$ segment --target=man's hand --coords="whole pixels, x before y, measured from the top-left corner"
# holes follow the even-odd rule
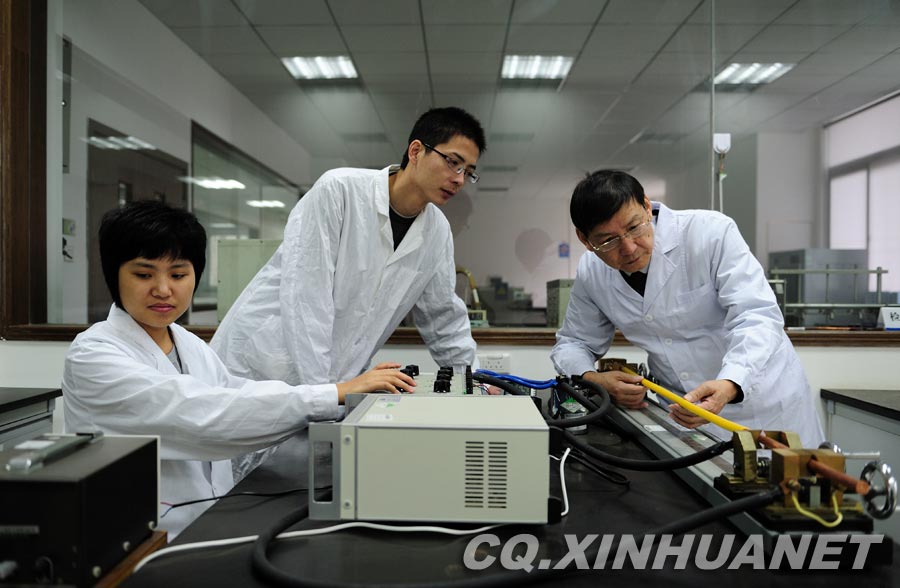
[[[645,408],[648,404],[644,401],[646,390],[640,383],[643,378],[638,375],[630,375],[620,371],[597,372],[591,371],[581,375],[584,379],[602,386],[610,395],[613,402],[623,408],[636,409]]]
[[[736,385],[731,380],[714,380],[704,382],[693,390],[684,395],[684,399],[710,412],[717,414],[722,410],[727,403],[736,397],[737,393]],[[669,408],[671,418],[681,425],[688,428],[695,428],[709,422],[705,418],[696,415],[676,404],[671,404]]]
[[[339,404],[343,404],[346,395],[350,393],[366,393],[378,391],[383,391],[397,394],[403,391],[411,393],[415,391],[416,384],[413,378],[398,370],[402,365],[396,363],[384,362],[376,365],[374,369],[364,373],[349,381],[338,383],[337,388],[339,400]]]

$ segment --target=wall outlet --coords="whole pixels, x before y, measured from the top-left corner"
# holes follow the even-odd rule
[[[489,354],[478,354],[479,367],[482,369],[506,374],[510,373],[510,353],[491,353]]]

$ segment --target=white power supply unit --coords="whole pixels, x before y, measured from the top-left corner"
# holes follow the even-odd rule
[[[529,396],[433,396],[369,394],[339,423],[310,423],[309,484],[324,482],[317,478],[317,454],[324,446],[331,445],[332,501],[318,501],[309,493],[310,519],[327,520],[422,521],[488,523],[547,523],[549,491],[549,428]]]

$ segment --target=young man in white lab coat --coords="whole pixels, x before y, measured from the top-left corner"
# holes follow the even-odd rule
[[[762,269],[731,219],[717,212],[700,210],[676,211],[647,198],[640,183],[626,172],[606,170],[590,174],[575,187],[569,210],[578,237],[588,250],[580,260],[564,324],[558,332],[551,358],[560,374],[579,375],[604,387],[618,406],[634,409],[644,407],[645,389],[638,384],[641,378],[617,371],[598,373],[594,362],[608,351],[616,328],[632,343],[648,353],[650,371],[666,387],[687,392],[685,398],[708,410],[753,429],[796,431],[806,447],[816,447],[824,436],[801,363],[784,330],[783,317]],[[674,404],[670,416],[681,425],[694,429],[707,421]],[[728,440],[732,434],[710,424],[710,431]]]
[[[160,435],[161,482],[160,528],[168,531],[170,540],[212,504],[212,500],[169,510],[167,505],[224,495],[233,487],[231,458],[275,444],[313,421],[335,419],[346,393],[356,392],[412,390],[415,382],[388,363],[345,383],[293,386],[277,381],[252,381],[231,375],[207,344],[174,322],[187,310],[205,265],[206,233],[193,214],[155,202],[134,202],[104,215],[100,230],[101,260],[105,278],[114,301],[107,320],[97,323],[75,338],[66,357],[63,379],[65,425],[68,432],[100,430],[110,434]]]
[[[463,110],[451,107],[429,110],[414,124],[401,165],[377,170],[344,168],[327,171],[292,209],[280,248],[248,285],[223,320],[210,344],[233,372],[252,378],[276,378],[292,383],[319,383],[352,377],[362,372],[411,309],[415,322],[437,365],[461,368],[474,362],[476,349],[464,303],[455,294],[456,277],[452,235],[449,224],[439,209],[466,184],[477,182],[476,163],[486,146],[481,123]]]

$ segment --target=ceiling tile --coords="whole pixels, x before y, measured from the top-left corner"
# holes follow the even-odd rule
[[[566,0],[562,2],[549,2],[545,0],[517,0],[514,5],[512,23],[553,24],[591,24],[596,20],[605,5],[605,1],[595,0]]]
[[[247,24],[246,20],[240,11],[230,2],[223,2],[219,0],[140,0],[141,4],[148,8],[156,17],[170,27],[232,26]]]
[[[318,25],[322,24],[333,25],[334,22],[325,0],[233,0],[249,21],[255,25]]]
[[[566,87],[570,87],[589,90],[596,90],[612,88],[622,88],[634,80],[638,74],[643,70],[654,57],[654,53],[614,53],[601,58],[591,58],[583,55],[575,62],[566,82]]]
[[[367,52],[354,54],[354,61],[361,76],[367,79],[375,79],[381,76],[425,76],[427,72],[427,66],[424,52],[415,53],[411,52]]]
[[[257,28],[260,34],[268,45],[277,55],[285,57],[305,55],[328,55],[347,54],[348,51],[335,26],[320,26],[262,26]]]
[[[769,24],[797,0],[716,0],[715,9],[715,18],[717,25],[728,24]],[[710,23],[710,18],[709,2],[705,2],[689,19],[689,23]]]
[[[230,26],[228,27],[175,28],[175,33],[196,52],[201,55],[218,54],[258,54],[271,55],[270,51],[262,41],[251,26]]]
[[[446,74],[434,79],[433,86],[436,97],[447,93],[471,93],[476,92],[483,93],[485,92],[490,93],[496,91],[498,84],[497,75],[477,75],[455,74]]]
[[[880,56],[872,54],[848,53],[813,54],[799,63],[784,76],[789,76],[795,73],[805,75],[821,75],[844,76],[875,63]]]
[[[750,51],[756,51],[760,53],[772,53],[787,52],[791,53],[815,51],[833,40],[848,29],[844,26],[810,26],[788,25],[773,25],[765,29],[751,41],[747,45],[744,49]]]
[[[661,49],[677,27],[676,25],[616,25],[604,24],[596,27],[584,48],[583,56],[602,57],[609,55],[618,55],[635,52],[640,53],[655,53]]]
[[[428,51],[442,51],[464,53],[492,51],[500,52],[503,48],[506,34],[506,26],[479,24],[477,25],[427,25],[425,29],[425,40]]]
[[[692,53],[709,53],[710,47],[710,30],[708,25],[693,24],[680,27],[676,33],[663,49],[667,52]],[[763,29],[762,25],[721,25],[716,27],[715,31],[716,55],[731,54],[738,50]]]
[[[462,54],[435,51],[429,54],[429,62],[431,74],[437,76],[450,74],[492,75],[498,79],[501,68],[501,53],[474,53]]]
[[[508,22],[512,4],[512,0],[455,0],[451,2],[444,0],[420,0],[424,22],[428,26],[433,25],[504,24]]]
[[[420,24],[420,16],[417,0],[342,0],[328,2],[337,21],[341,26],[352,25]]]
[[[778,19],[777,24],[824,25],[836,25],[854,24],[862,21],[872,14],[875,4],[864,0],[844,1],[799,0],[782,16]]]
[[[362,76],[366,85],[372,92],[378,92],[416,94],[421,94],[430,98],[431,92],[431,87],[426,76],[418,75],[392,74],[373,74],[369,76]]]
[[[849,30],[821,48],[822,53],[875,53],[884,54],[900,49],[900,27],[893,25],[861,25]]]
[[[590,25],[511,25],[505,52],[509,54],[547,54],[576,55],[584,45],[591,29]]]
[[[308,89],[306,93],[317,108],[328,120],[331,126],[339,133],[383,133],[385,130],[367,93],[363,90],[338,88],[338,89]]]
[[[601,17],[601,23],[621,23],[628,24],[637,22],[654,23],[681,23],[696,9],[703,3],[698,0],[610,0]]]
[[[424,50],[423,38],[420,27],[412,25],[371,25],[365,26],[353,25],[341,27],[341,31],[351,51],[356,52],[420,51]]]

